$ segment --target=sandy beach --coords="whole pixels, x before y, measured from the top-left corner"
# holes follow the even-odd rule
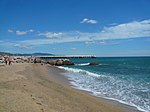
[[[127,106],[122,106],[100,99],[90,95],[85,92],[77,90],[73,88],[66,84],[67,83],[65,78],[59,73],[64,72],[56,67],[52,67],[47,65],[34,64],[24,63],[22,64],[14,64],[11,66],[1,66],[0,69],[0,112],[129,112],[129,108],[125,107]]]

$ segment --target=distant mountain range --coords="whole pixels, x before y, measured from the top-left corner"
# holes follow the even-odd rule
[[[2,56],[6,55],[11,56],[54,56],[54,54],[46,53],[35,53],[27,54],[15,53],[1,52],[0,51],[0,55],[4,55]]]

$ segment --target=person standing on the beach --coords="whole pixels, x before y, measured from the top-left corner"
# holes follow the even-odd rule
[[[8,59],[8,57],[4,57],[5,64],[7,65]]]
[[[8,61],[9,65],[12,65],[12,58],[10,57],[9,56]]]
[[[34,64],[38,61],[36,60],[38,59],[34,58]]]

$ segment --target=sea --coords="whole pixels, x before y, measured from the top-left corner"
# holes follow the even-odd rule
[[[150,57],[99,57],[95,58],[71,58],[70,60],[74,62],[76,64],[72,66],[64,66],[58,67],[65,70],[69,72],[68,78],[72,86],[78,89],[84,90],[89,92],[96,96],[118,101],[125,104],[136,107],[138,110],[146,112],[150,112]],[[98,64],[94,66],[89,66],[90,61],[91,62],[95,62]]]

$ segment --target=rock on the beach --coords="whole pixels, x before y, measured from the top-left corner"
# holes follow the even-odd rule
[[[64,65],[63,62],[63,60],[57,60],[55,65],[57,66],[61,66]]]
[[[90,62],[89,65],[98,65],[98,63],[94,62]]]
[[[56,64],[56,60],[51,60],[46,62],[48,63],[46,64],[55,65]]]
[[[63,63],[65,65],[74,65],[74,63],[68,60],[64,60]]]
[[[66,65],[74,65],[74,63],[69,60],[63,59],[59,59],[57,60],[51,60],[47,62],[48,64],[53,65],[59,66]]]

